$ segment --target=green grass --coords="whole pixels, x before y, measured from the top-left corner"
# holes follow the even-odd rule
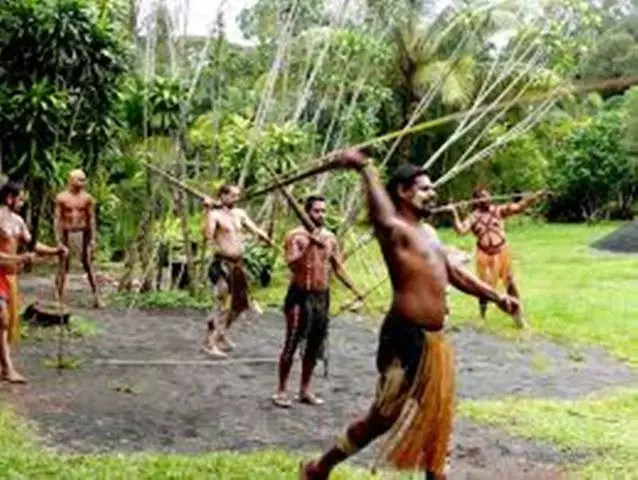
[[[270,480],[293,479],[297,478],[297,469],[300,458],[280,452],[270,451],[251,454],[240,454],[229,452],[223,452],[204,455],[149,455],[145,454],[125,455],[62,455],[42,448],[22,420],[11,411],[5,408],[0,410],[0,477],[12,479],[45,479],[53,478],[69,480],[76,479],[107,479],[111,480],[124,479],[200,479],[204,478],[238,480],[250,480],[259,479]],[[335,480],[366,480],[375,478],[365,470],[342,467],[334,475]]]
[[[461,414],[480,422],[501,427],[515,435],[550,442],[564,451],[589,452],[597,458],[586,465],[574,468],[574,477],[580,479],[638,479],[638,403],[638,389],[619,389],[599,394],[575,401],[553,401],[541,399],[529,399],[507,398],[495,401],[466,401],[461,404],[459,410]]]
[[[524,308],[534,331],[559,341],[579,345],[585,344],[602,346],[619,358],[638,367],[638,330],[635,326],[635,320],[638,316],[638,256],[609,254],[593,250],[588,247],[592,242],[619,227],[616,222],[593,226],[581,225],[552,225],[526,224],[508,229],[516,278],[521,292]],[[477,321],[477,303],[465,295],[454,293],[452,301],[452,321]],[[493,307],[488,314],[488,329],[501,334],[516,335],[511,321]],[[470,249],[472,240],[465,239],[461,242],[451,236],[449,231],[442,236]]]

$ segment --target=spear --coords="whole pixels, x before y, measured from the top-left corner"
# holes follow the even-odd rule
[[[174,176],[151,164],[143,160],[139,161],[149,170],[158,175],[171,184],[183,191],[203,201],[211,197],[190,186],[180,180]]]
[[[471,199],[469,200],[464,200],[456,202],[450,203],[436,207],[432,209],[432,213],[442,213],[447,211],[451,208],[461,206],[467,206],[476,204],[481,202],[481,199]],[[527,191],[527,193],[514,193],[498,195],[494,195],[489,198],[492,200],[507,200],[520,197],[524,197],[529,196],[534,194]],[[546,193],[551,193],[550,191],[546,191]]]

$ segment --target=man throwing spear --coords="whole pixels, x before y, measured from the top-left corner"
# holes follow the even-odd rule
[[[221,205],[215,208],[215,202],[208,197],[203,204],[207,210],[204,227],[206,239],[214,244],[215,251],[214,258],[209,270],[209,275],[217,302],[216,311],[208,318],[208,333],[204,348],[207,353],[216,358],[226,358],[227,354],[222,350],[231,350],[234,346],[227,336],[227,332],[236,319],[250,307],[256,314],[260,313],[258,306],[250,299],[246,275],[244,270],[243,257],[245,250],[243,235],[244,227],[269,245],[276,247],[268,236],[252,221],[244,210],[235,206],[240,196],[239,186],[226,184],[221,187],[219,194]],[[230,297],[230,307],[226,312],[224,308]]]
[[[19,333],[19,297],[17,275],[21,267],[32,262],[36,255],[49,256],[58,255],[62,261],[69,251],[63,244],[55,248],[39,243],[35,243],[22,218],[17,214],[24,202],[21,186],[13,182],[8,182],[0,188],[0,375],[2,380],[12,383],[26,383],[24,377],[17,372],[12,363],[9,345],[18,341]],[[21,243],[28,245],[35,252],[20,255],[16,254]]]
[[[286,337],[279,363],[279,382],[278,391],[273,397],[274,404],[286,408],[292,405],[287,390],[287,382],[297,348],[301,342],[305,342],[299,399],[303,403],[314,405],[322,405],[324,401],[310,391],[311,378],[317,361],[325,347],[325,340],[328,335],[330,298],[329,283],[333,271],[339,280],[359,298],[363,298],[342,265],[337,237],[325,228],[326,202],[323,196],[314,195],[307,198],[304,208],[307,219],[313,223],[298,227],[287,233],[285,240],[285,259],[292,273],[290,284],[285,301],[284,310],[286,318]]]
[[[446,287],[450,284],[464,292],[495,303],[506,312],[515,314],[519,307],[515,298],[500,295],[460,266],[458,262],[450,261],[441,244],[420,222],[431,210],[436,193],[430,180],[420,168],[410,165],[400,167],[389,181],[386,191],[380,182],[376,170],[362,153],[356,150],[348,150],[339,156],[333,165],[337,168],[355,169],[360,172],[366,189],[370,218],[390,275],[393,292],[391,307],[382,325],[377,356],[377,365],[380,375],[374,402],[365,417],[349,426],[344,437],[318,460],[307,463],[301,467],[300,478],[306,480],[326,480],[335,466],[363,448],[376,438],[389,431],[389,436],[380,454],[381,458],[396,468],[425,470],[429,478],[442,478],[452,425],[454,394],[454,366],[451,349],[444,336],[443,327],[447,316]]]
[[[454,228],[458,234],[465,235],[471,232],[476,236],[476,259],[477,273],[480,279],[495,288],[500,281],[504,283],[508,294],[518,299],[519,292],[514,279],[508,245],[505,233],[504,219],[524,211],[542,198],[546,193],[542,191],[516,203],[509,203],[497,206],[492,203],[489,191],[481,186],[473,191],[472,199],[475,206],[474,210],[467,219],[461,220],[455,207],[449,207],[454,217]],[[486,299],[479,299],[480,316],[485,319],[487,304]],[[520,311],[514,318],[519,328],[526,328],[526,323]]]
[[[102,303],[99,297],[97,284],[93,270],[93,263],[96,244],[96,223],[95,200],[86,190],[86,176],[82,170],[77,169],[69,172],[67,188],[56,196],[55,202],[54,227],[57,242],[79,253],[81,261],[93,294],[95,308],[102,308]],[[59,298],[64,300],[65,285],[70,265],[70,260],[68,256],[61,260],[56,280]]]

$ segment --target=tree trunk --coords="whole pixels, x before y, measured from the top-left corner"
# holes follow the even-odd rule
[[[153,282],[155,271],[155,264],[153,261],[155,258],[155,247],[154,228],[156,219],[155,190],[152,186],[150,176],[147,174],[146,189],[150,206],[149,211],[148,220],[142,224],[142,228],[139,248],[140,254],[140,260],[142,271],[142,284],[140,290],[142,292],[148,292],[153,290]]]
[[[195,270],[195,264],[190,236],[188,199],[187,197],[186,201],[180,202],[177,209],[180,220],[184,243],[184,251],[186,263],[190,278],[188,289],[189,293],[194,296],[196,292],[195,280],[198,276]],[[178,135],[179,147],[179,168],[178,179],[183,180],[186,175],[186,163],[187,147],[185,133],[183,128]]]
[[[118,283],[117,292],[132,291],[133,277],[135,269],[139,256],[139,245],[142,243],[144,226],[148,219],[148,206],[144,211],[140,219],[140,223],[137,227],[135,237],[126,252],[124,267],[124,271]]]

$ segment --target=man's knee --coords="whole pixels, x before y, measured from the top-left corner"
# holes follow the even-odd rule
[[[346,432],[346,438],[351,450],[357,451],[362,449],[374,440],[389,431],[393,424],[395,419],[387,416],[381,415],[377,408],[373,407],[366,415],[349,426]]]

